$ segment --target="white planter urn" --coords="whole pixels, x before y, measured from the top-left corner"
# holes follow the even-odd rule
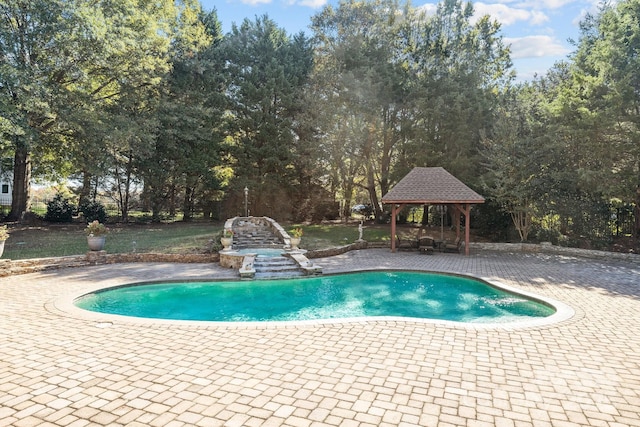
[[[90,251],[99,251],[103,250],[105,244],[106,238],[106,236],[87,236],[87,241]]]
[[[300,243],[301,239],[300,237],[291,237],[290,240],[290,244],[292,249],[295,250],[299,249],[298,247]]]
[[[229,251],[231,248],[233,242],[233,238],[231,237],[222,237],[220,240],[221,243],[224,251]]]

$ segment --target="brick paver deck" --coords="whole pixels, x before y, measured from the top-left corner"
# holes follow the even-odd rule
[[[640,266],[627,262],[604,262],[538,254],[485,253],[465,257],[453,254],[392,253],[385,249],[358,251],[316,261],[327,272],[380,268],[395,268],[470,273],[499,280],[512,286],[562,301],[572,306],[576,315],[560,324],[510,329],[405,321],[370,321],[305,325],[227,326],[116,319],[69,310],[64,300],[97,287],[144,280],[173,278],[228,277],[234,273],[214,265],[194,264],[125,264],[63,270],[0,278],[0,425],[25,426],[400,426],[640,426]]]

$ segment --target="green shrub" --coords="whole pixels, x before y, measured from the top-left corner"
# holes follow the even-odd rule
[[[550,242],[555,245],[559,245],[562,238],[562,236],[558,229],[552,228],[543,228],[535,224],[532,228],[532,235],[535,235],[535,240],[539,242]]]
[[[495,242],[502,242],[510,240],[510,235],[514,228],[512,220],[509,214],[505,212],[497,202],[491,198],[487,198],[484,204],[477,204],[471,211],[471,220],[470,225],[478,234]]]
[[[70,200],[66,198],[61,194],[57,194],[52,200],[47,203],[47,211],[45,215],[45,221],[51,222],[68,223],[72,222],[73,215],[74,211],[74,207]]]
[[[106,222],[107,215],[106,213],[105,206],[101,203],[97,201],[84,201],[79,207],[79,212],[81,212],[87,222],[91,222],[95,220],[101,223]]]

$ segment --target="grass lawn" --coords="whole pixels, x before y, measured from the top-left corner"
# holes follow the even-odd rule
[[[300,246],[302,248],[312,250],[346,245],[357,240],[359,235],[357,223],[341,224],[335,224],[306,225],[295,225],[303,228],[304,232]],[[372,242],[389,241],[390,225],[371,225],[364,227],[363,235],[363,239]],[[285,230],[290,230],[286,226]]]
[[[205,253],[211,250],[213,244],[218,248],[218,238],[223,226],[223,222],[198,222],[190,223],[175,222],[155,224],[110,224],[105,249],[109,253],[125,253],[134,251],[144,253]],[[21,259],[55,257],[86,254],[88,248],[84,230],[85,224],[45,224],[34,226],[9,225],[10,237],[6,242],[3,259]],[[281,224],[287,231],[295,227],[302,227],[304,231],[301,247],[305,249],[320,249],[348,244],[358,239],[358,223],[354,222],[347,224],[305,225],[295,224]],[[363,234],[364,239],[371,242],[389,240],[389,225],[366,225]]]
[[[109,232],[106,243],[105,250],[110,253],[143,252],[172,253],[204,253],[210,246],[210,242],[222,228],[222,224],[206,223],[171,223],[169,224],[151,224],[147,225],[135,224],[121,225],[117,224],[109,225]],[[18,259],[66,256],[84,254],[88,251],[84,224],[76,224],[54,225],[50,224],[36,227],[10,227],[11,237],[6,241],[3,258]]]

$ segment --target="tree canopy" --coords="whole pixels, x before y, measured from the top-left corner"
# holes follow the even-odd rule
[[[249,189],[249,213],[297,220],[348,217],[352,204],[370,204],[377,218],[385,218],[380,198],[414,166],[442,166],[477,191],[484,191],[492,204],[511,216],[520,239],[582,239],[606,244],[618,209],[635,209],[634,236],[640,233],[640,22],[640,0],[605,3],[597,13],[584,18],[573,55],[533,81],[518,84],[499,24],[488,16],[473,18],[473,4],[458,0],[443,0],[430,15],[401,0],[344,0],[321,9],[311,18],[310,34],[288,34],[266,15],[242,21],[224,35],[215,11],[203,11],[197,0],[140,1],[34,0],[0,3],[0,152],[13,164],[12,220],[29,211],[30,185],[34,179],[82,182],[75,190],[81,203],[105,196],[117,202],[123,221],[133,205],[151,212],[153,220],[180,213],[186,221],[202,213],[209,217],[243,214],[244,187]],[[478,215],[500,215],[486,211]]]

